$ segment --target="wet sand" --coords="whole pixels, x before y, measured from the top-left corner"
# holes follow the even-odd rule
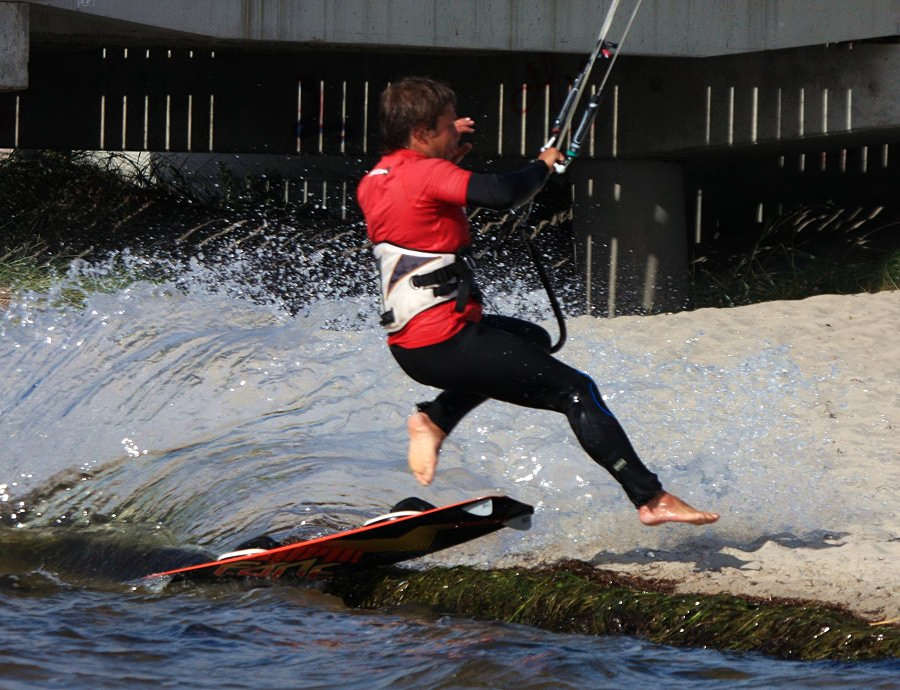
[[[821,296],[793,302],[776,302],[722,310],[709,309],[663,316],[611,319],[611,328],[622,330],[623,337],[645,338],[648,343],[689,338],[701,327],[706,335],[691,354],[692,362],[708,363],[773,342],[786,344],[805,375],[816,381],[816,393],[792,410],[806,431],[823,440],[823,452],[812,453],[802,460],[825,479],[818,485],[839,496],[842,503],[853,506],[849,522],[822,520],[822,530],[815,539],[800,539],[785,535],[762,539],[743,547],[709,544],[656,554],[651,562],[599,562],[597,567],[677,581],[677,592],[728,593],[769,598],[800,598],[841,605],[873,621],[900,621],[900,395],[900,291],[844,296]],[[726,512],[717,528],[725,527],[731,518]],[[753,521],[752,511],[737,519]],[[717,505],[702,505],[704,509],[717,510]],[[835,515],[848,512],[836,507]]]

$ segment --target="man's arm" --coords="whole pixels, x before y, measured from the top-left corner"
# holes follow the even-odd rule
[[[525,167],[513,172],[496,174],[472,173],[466,192],[466,204],[473,207],[482,207],[501,210],[519,206],[527,201],[543,187],[550,174],[550,170],[543,160],[538,159],[530,163]]]

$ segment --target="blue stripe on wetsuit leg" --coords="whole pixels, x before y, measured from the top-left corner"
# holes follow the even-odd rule
[[[594,402],[601,411],[608,416],[614,419],[616,418],[611,411],[604,405],[602,398],[594,381],[586,374],[582,372],[578,372],[588,380],[589,384],[589,391]]]

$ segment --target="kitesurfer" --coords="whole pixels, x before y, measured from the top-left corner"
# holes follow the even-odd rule
[[[563,155],[553,146],[541,151],[537,158],[517,171],[501,174],[475,173],[457,165],[472,145],[460,143],[461,134],[473,132],[473,120],[456,116],[456,94],[443,82],[421,77],[409,77],[390,84],[380,96],[380,124],[384,155],[359,184],[357,192],[380,273],[383,305],[382,324],[386,327],[391,354],[414,381],[443,390],[434,400],[420,404],[407,423],[409,438],[408,462],[414,476],[425,486],[433,481],[443,440],[469,411],[488,398],[532,408],[551,410],[564,414],[584,450],[620,483],[646,526],[672,521],[706,525],[719,519],[718,514],[698,510],[664,490],[657,477],[642,462],[591,378],[550,355],[551,336],[537,324],[506,316],[483,314],[479,291],[474,279],[466,206],[506,209],[521,205],[541,189]]]

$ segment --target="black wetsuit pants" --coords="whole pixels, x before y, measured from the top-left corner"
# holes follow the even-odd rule
[[[538,325],[514,318],[486,314],[480,323],[471,323],[450,339],[434,345],[417,348],[391,347],[391,352],[403,370],[412,378],[422,384],[443,389],[435,400],[418,405],[434,423],[448,434],[467,413],[488,398],[531,408],[551,410],[565,414],[579,442],[592,459],[611,473],[621,485],[635,506],[642,506],[662,490],[660,482],[641,462],[621,426],[607,407],[593,381],[585,374],[559,361],[549,354],[551,343],[550,335]]]

